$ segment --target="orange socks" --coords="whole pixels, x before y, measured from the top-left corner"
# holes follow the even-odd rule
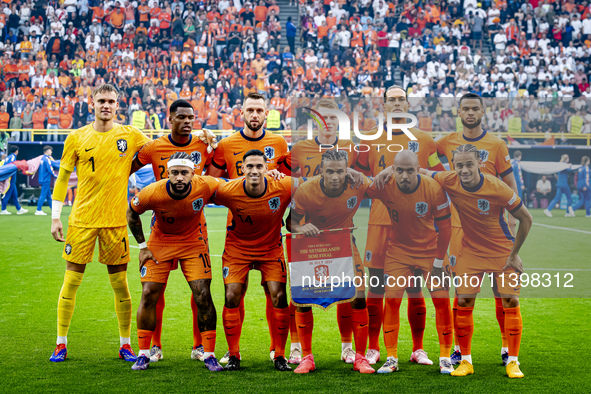
[[[243,297],[241,299],[239,307],[240,319],[241,324],[243,324],[245,316],[245,309],[244,298],[244,294]]]
[[[230,354],[230,356],[239,356],[240,345],[239,347],[242,324],[239,308],[228,308],[224,306],[222,315],[223,319],[223,324],[226,337]]]
[[[457,295],[454,295],[452,310],[452,317],[453,333],[455,346],[459,346],[459,339],[457,333],[457,326],[456,326],[458,307],[458,300]]]
[[[193,321],[192,326],[193,324],[193,348],[195,348],[203,344],[202,337],[200,330],[198,326],[198,308],[195,301],[194,297],[191,293],[191,305]]]
[[[216,330],[208,330],[210,331],[205,331],[202,333],[204,352],[207,353],[214,353],[215,349],[216,339]],[[201,335],[200,333],[200,337],[201,339]]]
[[[509,356],[518,357],[519,353],[523,326],[522,318],[520,310],[520,306],[514,308],[504,308],[505,316],[505,332],[508,344]]]
[[[341,338],[342,343],[353,343],[353,310],[350,303],[346,302],[347,303],[337,304],[337,320]]]
[[[451,335],[453,331],[451,306],[448,298],[432,298],[436,314],[436,327],[438,335],[440,347],[440,357],[449,357],[453,342],[453,336]]]
[[[505,323],[505,312],[503,307],[502,300],[501,298],[495,298],[495,308],[496,316],[500,329],[502,341],[502,347],[508,347],[508,343],[506,334]]]
[[[456,325],[456,329],[459,341],[460,351],[461,349],[462,356],[471,355],[471,343],[474,330],[473,311],[475,307],[462,307],[458,306],[457,311]]]
[[[303,357],[312,354],[312,339],[313,327],[314,323],[312,310],[305,312],[296,312],[295,317],[297,328],[303,355]]]
[[[357,353],[365,357],[367,346],[368,341],[369,319],[367,307],[362,309],[352,309],[353,316],[352,320],[353,324],[353,329],[355,344],[355,349]]]
[[[370,293],[367,299],[367,307],[369,319],[369,328],[368,332],[369,342],[369,349],[374,349],[379,351],[379,337],[381,329],[382,324],[383,312],[383,295],[378,295]]]
[[[400,320],[399,311],[402,300],[401,298],[390,298],[386,297],[386,303],[383,318],[384,341],[387,351],[387,356],[390,357],[398,358],[397,353],[398,338],[399,332]]]
[[[270,326],[274,340],[275,357],[285,357],[285,347],[289,331],[289,321],[290,317],[289,308],[287,307],[282,309],[276,308],[272,308],[272,316],[273,320]]]
[[[152,340],[152,345],[162,348],[161,339],[162,328],[163,312],[165,305],[165,298],[164,293],[165,295],[166,284],[164,284],[160,293],[160,297],[159,298],[156,307],[156,325],[153,333]]]
[[[408,298],[408,309],[407,313],[412,334],[413,346],[413,352],[419,349],[423,349],[423,339],[426,322],[426,305],[425,300],[421,293],[420,298]]]
[[[138,327],[137,331],[138,339],[139,350],[149,350],[150,348],[151,340],[152,342],[154,332],[152,331],[140,329]],[[149,353],[147,356],[149,357]]]
[[[300,342],[298,333],[297,329],[296,320],[295,316],[297,308],[294,304],[290,302],[289,306],[290,320],[290,340],[292,344]]]
[[[273,318],[274,314],[273,310],[274,308],[272,302],[271,295],[266,293],[265,292],[266,300],[266,318],[268,326],[268,328],[270,336],[270,351],[273,351],[275,348],[275,343],[273,324]]]

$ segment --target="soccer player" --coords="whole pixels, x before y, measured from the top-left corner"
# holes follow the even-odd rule
[[[379,199],[372,201],[369,220],[364,262],[364,266],[368,268],[370,277],[379,277],[379,282],[370,281],[367,302],[369,317],[369,345],[366,357],[371,364],[375,364],[379,359],[379,337],[382,323],[384,302],[384,270],[385,254],[388,242],[388,235],[391,224],[386,207]],[[370,149],[366,152],[362,148],[356,165],[367,174],[375,176],[386,168],[390,169],[399,150],[407,149],[416,154],[420,168],[427,168],[439,171],[445,169],[441,163],[437,154],[437,147],[430,134],[412,127],[411,132],[418,140],[412,140],[401,130],[393,131],[390,141],[385,133],[377,140],[361,140],[360,146],[369,145]],[[408,288],[407,292],[414,295],[408,298],[408,318],[411,329],[413,344],[413,350],[410,361],[426,365],[434,364],[423,349],[423,339],[426,320],[426,305],[420,287]],[[396,84],[387,89],[384,95],[384,109],[386,113],[408,113],[409,105],[406,91]],[[407,118],[394,118],[392,122],[396,124],[403,124],[407,122]]]
[[[349,140],[339,140],[337,135],[339,124],[337,116],[326,111],[340,109],[333,99],[320,99],[315,108],[325,122],[325,127],[319,127],[318,136],[311,140],[304,140],[296,143],[285,157],[280,160],[280,170],[293,174],[299,170],[304,177],[320,176],[321,161],[323,153],[330,150],[340,150],[347,151],[348,168],[353,167],[357,160],[358,155],[353,142]],[[351,364],[355,362],[355,353],[352,348],[353,336],[353,330],[352,311],[350,303],[337,304],[337,320],[341,338],[341,360]],[[291,351],[288,363],[297,364],[301,361],[301,349],[295,321],[296,306],[290,303],[290,316]]]
[[[195,176],[195,164],[191,156],[184,152],[177,152],[170,155],[167,165],[168,180],[163,179],[146,187],[133,198],[127,211],[127,219],[129,227],[140,247],[139,255],[141,279],[143,290],[137,317],[139,351],[138,358],[132,369],[137,370],[146,370],[150,362],[150,345],[156,325],[156,306],[172,268],[179,263],[190,287],[198,310],[198,324],[203,340],[205,365],[211,372],[224,370],[215,357],[216,323],[217,317],[210,291],[212,275],[208,247],[201,233],[203,209],[217,189],[220,181],[215,178]],[[154,210],[153,223],[148,245],[145,241],[140,215],[148,210]]]
[[[202,175],[205,169],[211,162],[213,155],[208,144],[198,138],[192,133],[195,116],[194,110],[191,104],[184,100],[177,100],[170,105],[169,122],[171,126],[171,133],[149,142],[140,150],[133,162],[132,173],[146,165],[151,164],[157,181],[167,178],[168,173],[166,169],[167,162],[175,152],[183,152],[188,153],[195,164],[194,172],[198,175]],[[163,357],[161,339],[163,311],[165,306],[164,292],[166,288],[166,283],[161,289],[156,310],[156,324],[152,338],[153,345],[150,352],[152,362],[156,362]],[[193,314],[193,343],[191,358],[203,361],[204,349],[198,323],[198,309],[193,296],[191,296],[191,307]],[[201,216],[201,232],[207,246],[207,226],[204,212]],[[213,141],[209,143],[214,145]]]
[[[377,182],[368,189],[367,195],[372,198],[379,198],[386,207],[392,226],[390,231],[384,265],[386,274],[396,281],[386,284],[386,306],[384,312],[384,340],[388,353],[386,361],[377,373],[390,373],[398,370],[398,359],[397,350],[400,321],[399,310],[406,287],[399,287],[399,278],[404,278],[403,286],[411,282],[417,270],[440,280],[429,287],[436,312],[436,325],[440,346],[439,366],[441,373],[451,373],[453,369],[450,359],[450,353],[452,346],[452,316],[449,298],[449,287],[442,286],[444,270],[444,258],[447,252],[451,235],[451,216],[448,199],[443,189],[432,178],[419,174],[418,156],[409,150],[403,150],[397,154],[392,167],[395,179],[388,182],[383,189],[378,190]]]
[[[565,217],[575,217],[574,211],[572,206],[572,202],[571,191],[568,179],[569,175],[572,171],[572,166],[570,163],[569,167],[557,173],[556,194],[553,199],[549,204],[547,208],[543,211],[546,216],[552,217],[551,211],[557,205],[555,204],[560,204],[562,195],[563,193],[567,199],[567,208],[566,212]],[[562,154],[560,161],[562,163],[569,163],[569,157],[567,154]]]
[[[16,175],[10,179],[10,185],[8,191],[2,196],[2,200],[1,204],[2,206],[1,215],[10,215],[11,213],[7,210],[7,206],[10,199],[13,199],[13,201],[17,210],[17,215],[23,214],[28,212],[28,210],[21,207],[18,200],[18,195],[16,183]],[[18,155],[19,151],[18,147],[13,144],[10,148],[10,153],[4,161],[4,165],[9,164],[15,161]]]
[[[51,233],[57,241],[64,242],[62,224],[60,218],[71,172],[76,168],[78,179],[78,193],[70,215],[65,247],[62,256],[66,261],[66,272],[58,303],[58,328],[57,347],[49,360],[56,362],[65,361],[67,354],[67,335],[75,305],[76,292],[81,283],[86,266],[92,259],[97,237],[99,241],[99,261],[106,265],[115,296],[115,310],[119,322],[120,344],[119,357],[133,362],[137,359],[130,346],[131,308],[131,298],[127,283],[127,264],[130,260],[129,245],[125,215],[127,200],[127,186],[133,157],[149,139],[135,127],[114,124],[113,120],[118,108],[118,90],[110,84],[104,84],[94,89],[91,106],[95,110],[96,121],[69,134],[66,140],[53,195]]]
[[[524,376],[519,367],[518,357],[523,326],[519,303],[520,282],[519,276],[523,271],[522,262],[518,255],[532,225],[532,217],[514,190],[496,177],[481,172],[482,154],[473,144],[464,144],[456,148],[452,158],[455,171],[441,172],[424,171],[426,175],[432,176],[446,191],[458,213],[461,225],[464,230],[459,257],[457,257],[455,271],[457,283],[456,290],[458,301],[458,309],[455,324],[462,356],[461,365],[450,375],[455,376],[465,376],[474,373],[471,355],[471,345],[474,329],[473,312],[475,301],[485,274],[489,273],[494,281],[496,292],[500,296],[505,316],[505,333],[508,344],[508,356],[506,370],[509,378],[520,378]],[[516,238],[512,235],[504,218],[505,208],[520,222]]]
[[[274,182],[266,176],[268,169],[268,159],[261,150],[251,149],[241,157],[241,172],[245,176],[222,185],[218,189],[212,200],[217,204],[228,206],[232,214],[232,221],[227,232],[224,251],[222,258],[225,289],[225,302],[223,312],[223,323],[230,354],[225,370],[240,370],[240,348],[239,344],[243,321],[240,309],[243,297],[244,288],[249,270],[253,266],[261,271],[263,281],[267,286],[272,302],[272,319],[269,324],[274,341],[274,367],[280,371],[291,371],[285,356],[285,348],[289,327],[289,312],[286,293],[286,270],[281,232],[284,213],[291,201],[292,188],[290,176]],[[249,108],[248,99],[244,108]]]
[[[255,149],[262,151],[267,159],[269,170],[277,169],[278,159],[285,156],[288,151],[288,145],[283,137],[265,130],[264,126],[268,112],[264,96],[257,93],[248,93],[239,114],[244,122],[244,128],[221,140],[216,148],[212,162],[208,169],[207,174],[216,177],[223,177],[226,173],[228,178],[235,179],[244,175],[242,170],[243,158],[244,153],[250,150]],[[266,299],[266,316],[271,338],[270,349],[270,356],[273,361],[274,341],[270,324],[273,320],[273,305],[268,289],[265,289]],[[241,321],[244,321],[244,301],[240,301],[240,309]],[[226,363],[229,359],[229,352],[219,362]],[[229,214],[228,219],[228,225],[232,222]],[[247,282],[243,288],[246,292]]]
[[[466,144],[473,144],[478,150],[481,157],[480,171],[484,173],[499,177],[518,194],[519,193],[511,165],[508,148],[504,141],[484,130],[481,123],[484,116],[484,105],[481,97],[473,93],[467,93],[460,98],[458,113],[464,129],[461,133],[452,133],[442,138],[437,141],[437,149],[439,156],[446,156],[451,170],[454,170],[453,153],[458,146]],[[449,255],[450,264],[453,272],[462,242],[463,232],[458,215],[452,205],[452,237],[450,242]],[[500,328],[502,341],[501,355],[504,365],[508,357],[508,343],[505,333],[504,323],[505,319],[504,309],[500,298],[495,294],[495,307],[497,320]],[[459,340],[456,330],[454,330],[455,342],[454,352],[451,358],[453,365],[459,364],[461,360],[461,355],[459,347]],[[514,219],[509,214],[509,229],[514,234],[515,224]],[[454,314],[454,325],[456,320],[457,310],[457,298],[454,298],[452,313]]]
[[[523,199],[523,192],[525,189],[523,176],[520,162],[522,157],[522,152],[518,150],[513,153],[514,158],[512,162],[512,167],[515,179],[519,197]]]
[[[307,236],[315,236],[322,230],[354,227],[353,218],[371,182],[366,177],[362,187],[352,188],[346,183],[348,158],[347,152],[332,150],[322,154],[321,175],[308,180],[299,187],[294,196],[294,202],[287,221],[287,230],[294,233],[303,233]],[[365,301],[364,286],[358,288],[355,300],[351,302],[352,310],[353,330],[356,353],[354,363],[354,370],[363,373],[375,373],[365,356],[365,352],[367,347],[369,319]],[[312,349],[313,314],[310,307],[297,307],[296,321],[299,338],[302,347],[303,359],[294,372],[298,373],[308,373],[316,369]],[[364,273],[361,258],[356,247],[353,248],[353,254],[356,272],[356,276],[363,277]]]
[[[573,208],[574,212],[575,211],[580,208],[584,205],[586,210],[586,217],[591,217],[591,184],[590,180],[591,176],[591,171],[589,165],[591,161],[589,156],[583,156],[581,162],[581,166],[578,170],[577,188],[579,195],[579,201]]]

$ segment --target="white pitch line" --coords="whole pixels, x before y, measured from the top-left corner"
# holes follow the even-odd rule
[[[533,224],[535,225],[544,227],[549,228],[562,230],[575,232],[580,233],[588,234],[591,235],[591,231],[588,231],[576,229],[567,228],[563,227],[555,226],[544,224],[534,222]]]

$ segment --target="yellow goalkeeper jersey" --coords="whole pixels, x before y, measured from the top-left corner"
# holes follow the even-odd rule
[[[127,226],[126,216],[128,180],[134,156],[149,139],[136,127],[115,124],[113,128],[106,132],[97,132],[94,128],[92,123],[73,132],[66,139],[60,166],[69,171],[73,171],[75,167],[78,178],[78,189],[74,205],[69,218],[69,225],[87,228],[100,228]]]

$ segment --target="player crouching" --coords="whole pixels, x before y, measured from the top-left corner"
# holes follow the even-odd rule
[[[146,187],[132,200],[127,211],[127,218],[129,227],[140,248],[139,256],[142,287],[142,296],[137,315],[138,340],[140,351],[136,363],[132,366],[132,370],[146,370],[150,362],[150,345],[156,324],[156,306],[162,289],[166,284],[170,271],[179,263],[192,291],[198,310],[198,323],[203,339],[205,365],[211,372],[224,370],[215,357],[216,325],[217,317],[210,291],[212,275],[208,249],[201,233],[200,224],[204,207],[218,188],[219,181],[215,178],[207,176],[194,176],[194,163],[186,152],[177,152],[172,155],[167,163],[168,179],[161,180]],[[149,210],[154,210],[153,225],[148,244],[145,243],[140,215]]]

